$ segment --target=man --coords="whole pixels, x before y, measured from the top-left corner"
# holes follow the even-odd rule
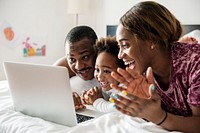
[[[99,86],[99,83],[94,79],[94,75],[96,55],[96,51],[95,51],[93,46],[97,40],[97,36],[93,29],[87,26],[77,26],[70,30],[68,34],[67,35],[65,42],[66,56],[60,59],[54,63],[54,65],[67,67],[69,72],[71,84],[73,91],[75,91],[73,94],[74,101],[76,110],[81,109],[86,107],[82,104],[82,103],[79,96],[81,92],[81,91],[85,89],[89,89],[95,86]]]

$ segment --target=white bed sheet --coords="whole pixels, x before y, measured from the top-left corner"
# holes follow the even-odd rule
[[[104,115],[95,119],[82,123],[75,127],[69,127],[60,125],[46,121],[42,119],[28,116],[24,115],[21,113],[14,111],[12,102],[11,97],[9,93],[7,81],[0,81],[0,133],[78,133],[82,132],[87,133],[127,133],[131,132],[142,133],[167,133],[169,132],[156,125],[150,122],[145,122],[144,120],[137,118],[132,118],[117,112]]]

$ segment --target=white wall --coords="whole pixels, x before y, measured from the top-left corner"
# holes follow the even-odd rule
[[[22,52],[22,46],[19,46],[13,49],[9,47],[2,43],[0,43],[0,80],[5,79],[2,64],[3,61],[14,61],[27,62],[47,64],[51,64],[55,62],[58,58],[64,55],[64,40],[66,35],[71,28],[75,26],[75,16],[67,13],[67,0],[0,0],[0,22],[6,21],[10,23],[18,32],[23,33],[27,33],[31,35],[37,35],[46,36],[47,44],[46,43],[47,51],[46,56],[42,57],[23,57]],[[135,4],[141,0],[90,0],[90,4],[89,8],[90,12],[87,14],[79,14],[79,25],[89,25],[96,31],[98,36],[101,37],[106,35],[106,25],[118,24],[118,21],[121,15],[122,15]],[[160,3],[164,5],[184,24],[200,24],[200,16],[199,18],[200,7],[199,9],[200,1],[198,0],[156,0]]]
[[[75,19],[74,15],[67,13],[67,0],[0,0],[0,22],[6,21],[12,25],[16,29],[18,33],[22,33],[33,35],[44,37],[44,35],[47,43],[46,46],[46,56],[28,57],[23,57],[22,44],[15,48],[11,48],[4,44],[0,43],[0,80],[5,79],[5,76],[3,71],[2,62],[7,60],[12,61],[29,62],[45,64],[52,64],[57,59],[64,55],[64,41],[65,37],[68,32],[75,24]]]
[[[106,25],[118,24],[119,21],[118,21],[121,16],[135,4],[141,1],[145,1],[143,0],[102,0],[101,11],[97,11],[102,13],[98,16],[97,21],[101,21],[99,23],[97,22],[98,27],[96,27],[98,32],[101,36],[106,34]],[[199,15],[200,9],[200,0],[154,0],[168,8],[179,20],[182,24],[200,24],[200,19]]]

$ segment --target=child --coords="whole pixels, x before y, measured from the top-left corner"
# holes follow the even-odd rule
[[[97,52],[97,56],[95,65],[95,69],[94,76],[98,81],[101,85],[101,86],[103,93],[102,93],[100,89],[96,87],[89,89],[91,90],[85,91],[84,91],[82,95],[82,99],[85,104],[93,105],[94,108],[99,111],[104,112],[111,112],[115,110],[113,107],[113,104],[108,101],[109,98],[111,94],[116,93],[118,93],[119,92],[115,90],[110,87],[110,84],[118,84],[118,82],[111,77],[111,72],[113,71],[117,72],[116,71],[118,67],[124,68],[124,64],[123,61],[118,59],[118,55],[119,49],[117,44],[118,44],[114,37],[109,37],[105,38],[102,38],[96,42],[95,49],[96,47]]]

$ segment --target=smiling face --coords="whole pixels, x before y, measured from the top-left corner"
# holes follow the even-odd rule
[[[111,89],[110,85],[111,83],[116,84],[117,84],[117,81],[112,78],[111,73],[112,71],[116,72],[117,68],[119,67],[117,63],[118,58],[106,52],[104,52],[100,53],[97,57],[95,67],[95,71],[94,75],[97,80],[98,80],[101,85],[102,89],[105,91],[107,91]]]
[[[94,76],[94,69],[96,53],[95,52],[93,46],[91,42],[88,38],[85,38],[73,43],[65,42],[69,44],[66,45],[66,54],[68,63],[72,71],[75,73],[84,80],[91,80]]]
[[[146,70],[148,66],[151,66],[152,52],[150,48],[152,44],[150,42],[141,40],[136,38],[136,35],[127,30],[120,24],[117,28],[116,34],[116,38],[118,42],[120,49],[118,56],[119,59],[123,59],[124,63],[130,67],[128,68],[134,69],[140,73],[142,73]]]

